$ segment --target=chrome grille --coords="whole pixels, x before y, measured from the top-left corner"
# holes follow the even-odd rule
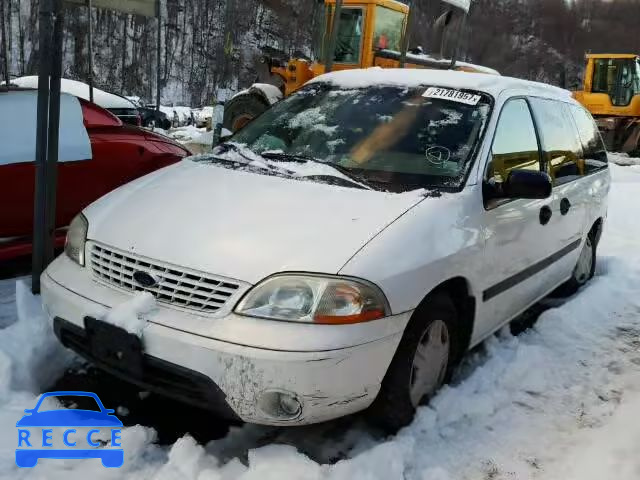
[[[102,245],[92,244],[90,248],[91,254],[91,268],[94,274],[99,280],[128,291],[147,291],[153,294],[158,301],[176,307],[208,313],[212,313],[221,309],[239,290],[240,285],[221,278],[174,266],[164,265],[158,262],[113,249]],[[146,272],[160,279],[157,286],[152,287],[144,287],[138,284],[133,278],[133,274],[138,271]]]

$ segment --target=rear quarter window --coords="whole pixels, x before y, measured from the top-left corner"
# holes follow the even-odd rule
[[[530,101],[537,124],[543,151],[543,164],[556,185],[561,185],[580,178],[586,174],[586,163],[583,158],[581,141],[578,136],[571,116],[567,110],[569,106],[563,102],[547,99],[531,98]]]
[[[575,122],[582,146],[585,165],[585,173],[590,174],[608,168],[608,160],[606,148],[596,124],[591,114],[581,107],[576,105],[569,105],[568,109]]]

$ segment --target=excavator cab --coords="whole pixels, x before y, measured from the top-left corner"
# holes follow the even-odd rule
[[[586,56],[587,62],[583,90],[574,93],[574,97],[588,109],[595,118],[602,133],[606,144],[610,150],[631,153],[640,153],[640,56],[632,54],[591,54]]]
[[[495,70],[456,61],[458,41],[461,35],[471,0],[443,0],[444,12],[435,23],[433,31],[441,33],[434,42],[440,52],[434,55],[425,55],[418,49],[409,49],[411,16],[409,6],[396,0],[316,0],[313,23],[311,58],[300,56],[288,60],[262,59],[262,63],[268,65],[268,78],[244,91],[225,104],[224,127],[234,133],[269,107],[274,101],[292,94],[313,78],[331,71],[374,67],[391,68],[421,68],[446,69],[497,74]],[[450,59],[444,58],[445,44],[454,44]]]
[[[640,60],[638,57],[618,58],[597,58],[595,57],[591,59],[593,72],[591,93],[600,93],[608,95],[612,108],[629,106],[636,95],[640,95]]]
[[[314,17],[314,42],[313,49],[315,62],[325,65],[332,62],[332,70],[373,67],[373,58],[375,50],[391,50],[399,52],[409,13],[409,7],[402,3],[389,0],[343,0],[336,26],[335,46],[330,59],[328,50],[331,46],[331,36],[336,8],[336,0],[329,0],[316,3],[316,13]]]

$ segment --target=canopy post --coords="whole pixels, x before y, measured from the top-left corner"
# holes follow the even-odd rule
[[[339,25],[341,13],[342,12],[343,0],[336,0],[335,8],[333,16],[332,26],[328,44],[325,54],[325,72],[328,73],[332,71],[335,57],[335,52]]]
[[[161,0],[156,0],[157,18],[157,37],[156,56],[157,60],[156,69],[156,111],[159,112],[160,110],[161,84],[161,36],[162,32],[161,19]]]
[[[54,247],[56,228],[56,209],[59,149],[61,80],[62,70],[62,52],[64,32],[64,12],[62,6],[62,0],[55,0],[55,19],[53,31],[53,47],[50,88],[49,105],[49,122],[48,141],[46,199],[46,231],[44,257],[44,268],[54,259]]]
[[[415,14],[413,6],[411,3],[409,3],[410,9],[407,17],[404,35],[403,34],[401,49],[401,54],[399,62],[399,68],[404,68],[406,64],[406,61],[411,39],[413,18]]]
[[[35,295],[40,293],[40,276],[45,267],[45,261],[46,197],[46,179],[49,107],[50,85],[49,81],[51,53],[51,43],[54,9],[54,0],[41,0],[39,7],[39,71],[37,109],[37,120],[35,174],[34,220],[32,250],[32,291]]]
[[[217,78],[216,90],[212,113],[211,124],[213,134],[212,137],[212,148],[215,148],[219,143],[222,136],[222,132],[224,119],[224,106],[226,102],[226,96],[224,101],[221,99],[222,95],[222,89],[227,87],[227,79],[229,71],[228,67],[229,57],[231,56],[233,47],[232,38],[232,30],[233,14],[235,7],[233,0],[226,0],[225,5],[223,37],[218,54],[218,59],[221,59],[222,68]],[[226,90],[224,95],[228,94]]]
[[[88,67],[89,71],[88,77],[90,102],[94,103],[94,83],[93,60],[93,38],[92,15],[92,0],[87,0],[88,34]]]
[[[2,49],[4,77],[7,88],[10,84],[9,63],[9,51],[7,38],[6,34],[5,13],[5,0],[0,0],[0,30],[2,45],[3,51]]]

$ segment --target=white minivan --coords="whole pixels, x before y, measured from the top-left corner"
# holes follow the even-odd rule
[[[605,148],[591,116],[564,90],[541,84],[490,75],[444,71],[371,69],[339,72],[319,77],[259,117],[208,155],[192,157],[120,188],[85,209],[70,226],[65,253],[42,276],[44,304],[60,341],[103,369],[145,388],[249,422],[276,425],[298,425],[324,421],[369,408],[373,420],[392,431],[410,422],[417,406],[429,401],[467,351],[554,290],[574,293],[593,276],[598,245],[606,215],[610,179]],[[141,295],[135,292],[151,292],[157,307],[140,315],[145,329],[131,334],[99,314]]]

